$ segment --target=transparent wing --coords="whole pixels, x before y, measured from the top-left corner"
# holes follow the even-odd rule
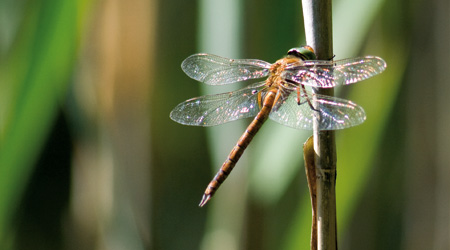
[[[334,97],[322,95],[315,95],[317,103],[316,111],[311,108],[306,99],[307,97],[313,103],[313,94],[309,92],[301,95],[301,102],[299,106],[297,99],[298,99],[296,91],[292,91],[288,97],[280,99],[275,105],[270,114],[269,118],[283,125],[298,129],[303,129],[312,130],[315,113],[320,114],[320,119],[319,130],[335,130],[342,129],[358,125],[364,122],[366,117],[363,108],[351,101]]]
[[[214,95],[208,95],[194,98],[181,103],[174,108],[170,114],[171,119],[177,122],[185,125],[200,126],[212,126],[221,124],[243,118],[256,116],[260,109],[258,103],[258,92],[262,91],[263,96],[265,89],[264,82],[260,82],[239,90],[232,92]]]
[[[358,82],[367,79],[383,72],[386,68],[386,62],[381,58],[374,56],[363,57],[333,61],[312,60],[296,63],[289,66],[282,75],[285,79],[301,84],[315,87],[328,88],[340,85],[346,85]]]
[[[196,54],[190,56],[183,61],[181,65],[184,72],[190,77],[198,81],[211,85],[223,85],[236,82],[268,76],[270,64],[261,60],[251,59],[231,59],[209,54]]]

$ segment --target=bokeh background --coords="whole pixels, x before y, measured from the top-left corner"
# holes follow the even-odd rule
[[[312,132],[294,130],[269,121],[262,128],[229,178],[206,207],[200,209],[197,205],[206,186],[249,122],[245,120],[210,128],[182,126],[169,119],[169,113],[176,104],[195,96],[232,90],[241,86],[207,88],[185,76],[180,67],[182,60],[193,53],[206,52],[233,58],[256,58],[272,62],[283,56],[287,50],[305,44],[301,1],[235,0],[101,0],[0,0],[0,249],[203,249],[309,249],[311,213],[303,165],[302,145]],[[335,0],[333,4],[333,42],[336,59],[372,54],[384,58],[389,66],[383,74],[367,81],[338,89],[336,95],[352,100],[365,108],[368,119],[363,125],[337,132],[338,171],[337,188],[337,212],[340,249],[450,249],[450,111],[450,83],[448,79],[450,49],[450,2],[446,0]]]

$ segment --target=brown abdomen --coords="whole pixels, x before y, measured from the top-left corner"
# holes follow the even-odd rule
[[[232,170],[255,135],[259,130],[267,119],[272,108],[277,94],[277,88],[272,88],[274,89],[269,90],[264,98],[263,105],[260,111],[254,119],[249,125],[246,130],[240,138],[230,153],[220,169],[213,179],[209,184],[205,191],[202,199],[199,206],[204,206],[210,199],[228,176]]]

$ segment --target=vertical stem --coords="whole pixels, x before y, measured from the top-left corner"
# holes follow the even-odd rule
[[[337,250],[336,220],[336,202],[335,193],[336,171],[336,155],[335,136],[334,131],[319,131],[319,123],[320,115],[318,115],[314,125],[314,129],[313,133],[317,182],[317,226],[318,250]],[[315,50],[316,55],[318,60],[329,60],[333,57],[332,44],[332,8],[331,0],[302,0],[306,39],[307,44]],[[316,94],[334,95],[333,89],[324,89],[318,88],[313,90]]]

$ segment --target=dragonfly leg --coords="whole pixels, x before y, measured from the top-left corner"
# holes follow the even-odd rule
[[[296,87],[297,97],[297,104],[300,105],[305,104],[303,103],[307,102],[311,109],[315,111],[319,111],[318,110],[314,108],[311,102],[311,101],[308,96],[304,85],[300,84],[301,85],[301,89],[300,86],[298,86]],[[303,92],[305,97],[305,101],[302,102],[301,100],[301,96],[302,96],[301,92]],[[286,79],[287,82],[292,83],[298,85],[300,85],[299,84],[291,80]]]
[[[319,110],[315,108],[314,107],[311,102],[311,100],[308,95],[307,93],[304,85],[300,85],[302,86],[303,93],[305,94],[306,102],[307,100],[308,104],[312,110],[319,112]]]
[[[263,104],[262,97],[262,93],[260,92],[258,92],[257,98],[258,102],[258,106],[261,110]]]
[[[299,86],[298,86],[299,84],[291,80],[287,79],[284,80],[290,83],[295,85],[296,86],[297,100],[297,104],[300,105],[304,103],[305,102],[301,102],[301,94],[300,90],[301,90]]]
[[[297,92],[297,104],[300,105],[301,105],[301,102],[300,99],[301,101],[300,96],[301,98],[300,92],[300,88],[298,87],[296,88]]]

